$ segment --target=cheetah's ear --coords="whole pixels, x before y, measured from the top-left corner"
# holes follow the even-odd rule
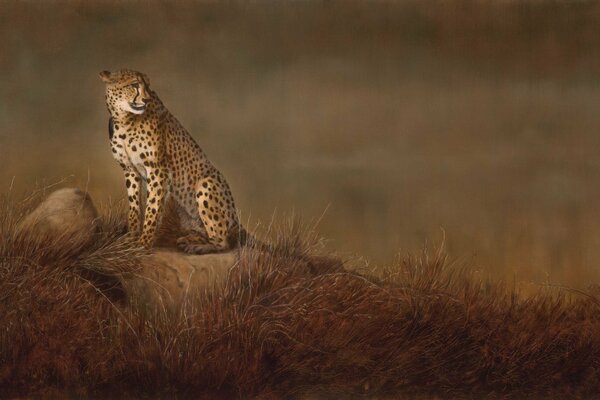
[[[109,71],[104,70],[99,73],[99,76],[103,82],[107,83],[111,82],[111,72]]]
[[[143,73],[141,73],[141,75],[145,85],[148,86],[150,85],[150,81],[147,75]]]

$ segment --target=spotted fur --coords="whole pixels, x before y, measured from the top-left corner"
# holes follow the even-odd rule
[[[113,155],[123,169],[129,203],[128,224],[131,234],[138,236],[141,244],[149,248],[153,245],[156,230],[162,216],[165,202],[168,196],[175,200],[182,226],[187,233],[177,241],[180,248],[186,252],[200,254],[225,251],[240,243],[247,236],[239,222],[233,198],[228,184],[223,176],[210,162],[200,147],[150,88],[149,79],[145,74],[130,70],[121,70],[116,72],[102,71],[99,76],[106,84],[106,102],[110,114],[109,125],[109,138]],[[142,192],[144,185],[147,191],[145,210],[142,216]]]

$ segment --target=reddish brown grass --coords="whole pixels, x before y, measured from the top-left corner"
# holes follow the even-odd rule
[[[316,255],[302,235],[284,234],[274,254],[260,254],[241,248],[239,264],[232,269],[225,283],[203,293],[196,293],[175,313],[142,309],[134,300],[120,296],[119,275],[140,269],[139,250],[122,239],[122,216],[104,213],[102,228],[93,247],[74,249],[61,242],[18,237],[14,230],[22,208],[5,201],[0,223],[0,397],[42,396],[47,397],[100,397],[295,398],[309,396],[332,398],[381,397],[504,398],[593,398],[600,392],[600,321],[598,293],[543,289],[536,296],[522,297],[508,285],[481,282],[467,272],[449,267],[443,255],[408,258],[377,278],[345,270],[340,260]]]

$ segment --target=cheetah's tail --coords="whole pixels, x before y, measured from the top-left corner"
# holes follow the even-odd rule
[[[239,236],[238,243],[239,246],[244,246],[251,247],[260,251],[269,252],[274,252],[274,247],[270,244],[265,243],[259,240],[254,236],[248,232],[245,228],[241,227],[239,232]]]

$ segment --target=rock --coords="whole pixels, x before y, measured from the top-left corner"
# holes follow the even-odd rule
[[[180,304],[189,295],[199,291],[210,290],[214,285],[225,281],[229,271],[237,260],[237,251],[216,254],[192,255],[165,249],[157,249],[152,254],[143,257],[141,269],[131,276],[123,278],[123,285],[130,301],[145,305],[156,306],[169,309]]]
[[[20,233],[29,237],[45,237],[68,242],[74,247],[83,247],[90,243],[98,229],[98,214],[89,195],[77,188],[64,188],[51,193],[42,203],[22,220],[17,228]]]

